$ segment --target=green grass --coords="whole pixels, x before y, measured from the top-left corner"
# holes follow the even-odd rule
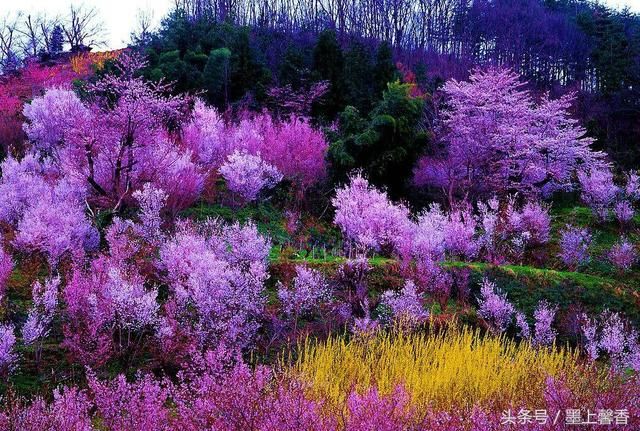
[[[558,271],[550,269],[544,269],[527,266],[508,265],[498,266],[482,263],[447,262],[444,267],[451,268],[469,268],[472,272],[472,280],[477,288],[481,280],[485,275],[499,286],[513,303],[530,315],[541,300],[546,300],[560,306],[562,312],[571,309],[596,314],[601,312],[605,309],[622,312],[636,323],[640,323],[640,292],[635,286],[631,286],[616,279],[575,272]]]

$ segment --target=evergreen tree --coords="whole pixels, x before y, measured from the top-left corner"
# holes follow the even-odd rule
[[[354,41],[345,56],[344,69],[345,103],[355,107],[361,112],[369,112],[375,99],[381,96],[374,96],[374,72],[370,50],[361,41]]]
[[[374,85],[375,97],[378,98],[387,87],[387,84],[394,81],[398,78],[397,70],[393,60],[393,55],[391,47],[389,43],[383,40],[378,47],[376,55],[376,61],[374,71]]]
[[[63,50],[64,36],[62,28],[59,24],[53,28],[51,36],[50,45],[50,54],[54,55],[62,52]]]
[[[370,180],[378,186],[386,186],[393,197],[401,196],[407,181],[411,177],[414,166],[418,158],[424,151],[428,142],[428,135],[420,126],[424,108],[424,99],[410,96],[410,85],[395,82],[389,84],[381,100],[377,103],[367,119],[363,118],[354,107],[348,107],[340,114],[340,127],[334,141],[329,148],[329,157],[333,170],[334,180],[342,182],[353,169],[363,169]]]
[[[325,80],[329,82],[330,88],[325,98],[325,102],[322,107],[317,109],[317,114],[326,118],[331,119],[344,108],[343,95],[343,72],[344,60],[342,50],[337,40],[334,30],[325,30],[319,36],[313,51],[313,57],[312,72],[316,80]]]
[[[229,101],[229,67],[231,55],[231,51],[226,48],[219,48],[211,51],[206,64],[204,72],[204,76],[205,86],[208,92],[209,98],[213,103],[219,106],[226,107]]]

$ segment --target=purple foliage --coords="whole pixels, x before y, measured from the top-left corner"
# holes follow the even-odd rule
[[[88,365],[100,365],[114,354],[122,356],[132,354],[134,347],[144,342],[146,332],[155,330],[158,323],[157,289],[146,289],[143,277],[133,269],[125,266],[116,266],[116,262],[111,262],[104,256],[93,261],[88,271],[76,269],[64,289],[66,323],[63,328],[65,336],[64,344],[79,362]]]
[[[516,311],[515,316],[516,326],[518,330],[518,336],[523,339],[528,339],[531,335],[530,331],[530,327],[528,323],[524,314],[520,311]]]
[[[411,326],[420,324],[428,319],[429,313],[425,310],[420,296],[417,291],[415,284],[410,281],[406,281],[404,286],[400,292],[388,291],[384,292],[381,297],[381,305],[384,313],[388,314],[387,319],[390,322],[394,322]]]
[[[275,187],[282,178],[282,174],[278,170],[278,169],[262,160],[260,154],[252,155],[245,152],[235,152],[227,157],[227,161],[220,167],[219,171],[224,178],[229,189],[233,192],[241,196],[247,202],[255,200],[260,192]]]
[[[590,261],[590,256],[589,249],[593,238],[587,229],[567,225],[561,233],[560,245],[561,249],[560,256],[563,261],[569,268],[571,270],[575,271],[579,266],[584,265]]]
[[[551,327],[558,308],[557,306],[552,306],[545,301],[541,301],[534,312],[535,324],[534,323],[535,334],[533,338],[533,343],[538,346],[548,346],[553,344],[557,335],[557,331]]]
[[[262,312],[264,304],[264,283],[267,277],[266,264],[270,243],[259,235],[254,225],[238,225],[224,226],[216,222],[210,222],[199,232],[191,226],[183,225],[174,236],[161,247],[160,253],[162,266],[166,269],[170,286],[180,306],[183,310],[184,322],[195,330],[202,345],[224,343],[230,346],[247,347],[259,326],[257,320]]]
[[[33,304],[28,313],[28,317],[22,331],[23,340],[24,344],[28,345],[40,341],[48,335],[51,323],[54,317],[58,303],[58,291],[61,281],[59,277],[45,280],[44,285],[37,281],[33,284],[32,291],[32,296]]]
[[[494,331],[500,332],[504,332],[512,320],[512,316],[515,311],[514,307],[507,299],[505,294],[500,291],[494,283],[484,277],[481,287],[481,298],[479,298],[479,305],[478,314],[489,323]]]
[[[416,183],[443,188],[451,202],[459,195],[500,193],[515,190],[528,194],[538,194],[547,196],[554,191],[571,188],[572,174],[579,165],[600,166],[603,154],[590,150],[592,139],[586,138],[584,129],[568,116],[574,96],[568,95],[554,101],[545,96],[536,104],[531,94],[523,89],[517,74],[507,69],[490,68],[472,72],[468,82],[449,80],[444,88],[449,107],[444,120],[447,145],[442,154],[422,159],[416,172]]]
[[[614,206],[613,210],[617,220],[623,226],[628,225],[632,221],[635,211],[631,203],[627,200],[622,200],[617,202]]]
[[[635,247],[633,243],[629,242],[626,238],[622,238],[618,243],[614,244],[608,254],[608,259],[615,268],[622,272],[626,272],[630,270],[636,262],[638,258],[638,255]]]
[[[365,393],[361,395],[355,392],[350,395],[347,401],[347,405],[349,413],[346,425],[346,429],[354,431],[369,431],[373,429],[380,431],[393,431],[403,429],[411,429],[415,422],[415,413],[411,407],[410,402],[410,396],[402,387],[398,387],[388,396],[381,396],[375,388],[370,389]]]
[[[547,243],[550,236],[551,224],[549,212],[549,208],[542,204],[535,202],[529,202],[525,204],[520,212],[520,223],[519,227],[521,231],[529,233],[529,242],[537,245]]]
[[[50,188],[43,176],[44,171],[42,166],[33,154],[28,154],[20,161],[11,157],[6,158],[0,165],[2,176],[0,180],[0,220],[12,224],[16,224],[22,217],[25,211],[39,199],[50,192]]]
[[[460,258],[470,260],[475,257],[478,251],[478,245],[475,239],[476,222],[470,209],[466,209],[455,210],[450,213],[448,221],[445,226],[444,232],[446,248],[449,253]]]
[[[398,246],[398,241],[402,238],[409,227],[408,219],[409,211],[405,206],[391,203],[386,194],[372,187],[366,179],[360,173],[349,178],[349,184],[342,188],[338,188],[332,202],[336,209],[334,223],[339,226],[346,238],[355,243],[359,248],[366,249],[380,250],[383,246]]]
[[[139,231],[142,237],[152,243],[156,242],[162,238],[161,225],[162,223],[161,212],[166,203],[168,196],[162,189],[158,189],[148,183],[140,190],[133,193],[133,197],[138,201],[140,208],[139,220],[140,219]]]
[[[317,308],[331,298],[331,292],[328,284],[323,275],[317,271],[303,266],[297,266],[292,288],[288,288],[280,283],[278,287],[278,297],[281,302],[284,313],[289,316],[292,316],[295,320],[302,315],[313,312]]]
[[[146,376],[134,383],[128,383],[123,374],[108,382],[100,382],[94,375],[88,374],[88,383],[94,397],[97,414],[106,428],[113,431],[125,431],[149,429],[170,431],[169,422],[169,411],[167,404],[169,397],[169,390],[149,376]]]
[[[581,198],[593,211],[599,220],[603,221],[607,219],[609,210],[620,190],[613,182],[613,175],[610,169],[593,169],[589,171],[582,171],[578,172],[578,177],[581,189]]]
[[[585,315],[582,315],[582,332],[585,338],[585,348],[591,360],[595,360],[603,354],[606,354],[615,370],[623,370],[626,368],[630,368],[636,371],[640,371],[640,342],[637,331],[617,313],[606,310],[596,319],[591,319]]]
[[[28,406],[18,404],[11,407],[7,414],[0,414],[0,428],[9,430],[34,431],[48,430],[65,431],[94,431],[89,411],[92,405],[85,391],[73,388],[53,389],[53,401],[48,404],[39,396]]]
[[[18,355],[14,350],[16,339],[14,331],[14,327],[10,324],[0,324],[0,375],[5,375],[11,372]]]
[[[13,270],[14,264],[11,255],[5,251],[0,242],[0,302],[4,298],[9,278]],[[0,239],[1,242],[1,236]]]
[[[76,122],[85,122],[89,120],[91,114],[73,91],[51,87],[42,97],[35,98],[30,104],[25,105],[23,113],[28,122],[24,124],[24,129],[28,137],[35,145],[35,149],[43,155],[50,155],[56,157],[58,148],[73,131],[73,127]]]

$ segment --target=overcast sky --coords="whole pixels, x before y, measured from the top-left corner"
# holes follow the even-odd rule
[[[137,17],[140,10],[151,11],[153,15],[153,20],[156,25],[172,6],[174,0],[85,0],[80,2],[76,1],[72,3],[94,7],[98,9],[105,28],[105,37],[108,48],[112,49],[125,46],[130,41],[129,36],[137,21]],[[68,12],[70,0],[0,0],[0,19],[10,14],[14,14],[18,11],[35,14],[44,13],[48,16],[65,16]],[[615,7],[629,6],[632,10],[640,13],[640,0],[601,0],[602,2]]]

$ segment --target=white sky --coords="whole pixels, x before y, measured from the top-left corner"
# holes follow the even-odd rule
[[[108,48],[113,49],[126,46],[130,39],[130,33],[136,26],[139,10],[149,11],[153,12],[153,21],[156,26],[173,5],[173,0],[59,0],[0,0],[0,20],[7,15],[12,15],[20,11],[34,15],[45,14],[49,17],[59,16],[63,17],[67,15],[71,4],[89,7],[94,7],[98,10],[100,18],[104,24],[105,39]]]
[[[73,4],[98,8],[100,17],[104,23],[105,37],[108,48],[113,49],[126,46],[130,39],[130,33],[135,27],[139,10],[151,11],[153,15],[153,20],[156,25],[172,6],[174,0],[89,0],[79,1],[75,0]],[[13,15],[18,11],[34,14],[44,13],[48,16],[66,16],[71,0],[0,0],[0,19],[8,15]],[[634,11],[640,13],[640,0],[601,0],[601,2],[616,7],[628,6]]]

